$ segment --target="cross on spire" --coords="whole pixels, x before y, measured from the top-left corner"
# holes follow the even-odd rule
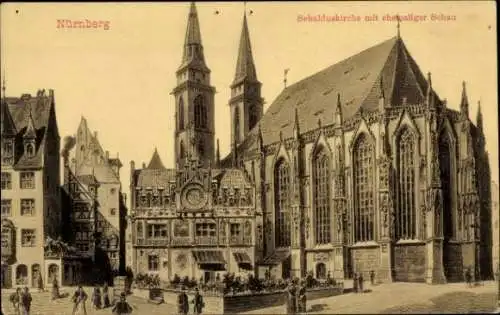
[[[397,19],[397,37],[400,38],[400,18],[398,14]]]

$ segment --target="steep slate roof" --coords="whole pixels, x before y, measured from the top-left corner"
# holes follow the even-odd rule
[[[155,150],[149,164],[147,168],[150,169],[165,169],[158,152],[156,148],[155,149]]]
[[[15,132],[17,142],[22,144],[23,136],[27,135],[35,138],[35,154],[32,158],[26,155],[22,146],[16,147],[14,166],[20,168],[42,167],[43,159],[43,152],[45,141],[45,136],[49,127],[51,114],[52,103],[52,99],[50,95],[45,94],[45,90],[39,90],[36,96],[25,94],[19,98],[15,97],[5,97],[2,101],[2,135]],[[55,124],[54,128],[58,128]]]
[[[298,112],[300,132],[305,133],[317,128],[319,118],[325,126],[334,123],[335,112],[337,101],[337,94],[340,94],[343,120],[353,117],[360,109],[369,112],[376,111],[378,107],[378,100],[383,92],[387,102],[393,106],[402,106],[405,96],[408,104],[424,103],[427,87],[426,80],[400,38],[396,36],[331,66],[284,89],[271,105],[262,118],[259,124],[251,130],[245,140],[239,147],[238,152],[245,152],[256,147],[260,123],[262,133],[263,145],[279,142],[281,130],[284,139],[292,137],[295,117],[295,107]],[[224,161],[223,165],[228,165],[231,156],[227,156]]]

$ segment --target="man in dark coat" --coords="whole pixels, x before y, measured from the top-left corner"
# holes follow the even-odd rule
[[[82,286],[79,286],[77,290],[75,292],[72,298],[74,305],[73,309],[72,314],[75,314],[79,306],[82,311],[85,315],[87,314],[86,309],[86,304],[85,304],[88,297]]]
[[[192,302],[194,305],[194,314],[201,314],[203,309],[205,305],[204,304],[203,298],[199,292],[199,288],[195,288],[195,295]]]
[[[9,299],[12,304],[13,308],[15,312],[15,315],[19,315],[20,314],[20,310],[22,299],[21,301],[23,293],[21,288],[17,288],[15,292],[11,294]]]
[[[375,286],[375,272],[376,271],[372,270],[370,272],[370,279],[372,287],[374,284]]]
[[[23,313],[21,314],[25,315],[29,315],[30,313],[32,298],[31,294],[29,291],[28,287],[25,287],[21,297],[21,302]]]
[[[307,306],[306,289],[306,285],[305,280],[302,280],[299,288],[298,295],[298,303],[297,301],[298,311],[300,313],[306,313]]]
[[[181,291],[178,296],[178,313],[182,315],[186,315],[189,311],[189,306],[188,297],[185,292],[185,288],[183,287],[181,287]]]
[[[353,275],[353,290],[356,294],[358,291],[358,275],[359,274],[355,273]]]
[[[364,280],[362,271],[359,275],[358,279],[359,283],[359,292],[362,293],[364,292],[363,286],[364,288]]]
[[[124,315],[132,313],[132,309],[133,310],[129,303],[126,300],[126,296],[125,292],[122,292],[120,296],[120,300],[115,304],[112,310],[113,314],[118,315]]]
[[[287,314],[295,314],[297,310],[296,300],[297,290],[297,289],[294,283],[292,282],[291,282],[288,287],[286,293],[287,291]]]

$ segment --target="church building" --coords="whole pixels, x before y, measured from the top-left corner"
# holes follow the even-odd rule
[[[469,119],[469,103],[464,82],[458,111],[451,109],[432,87],[431,74],[424,75],[406,47],[398,31],[397,35],[285,88],[264,113],[261,87],[253,59],[247,22],[244,15],[235,76],[230,88],[231,153],[222,160],[214,136],[215,88],[210,85],[210,70],[205,59],[196,7],[192,2],[188,19],[182,63],[176,73],[177,84],[172,93],[176,103],[175,169],[166,169],[155,151],[149,165],[137,170],[131,161],[131,178],[133,270],[137,273],[155,273],[167,280],[175,275],[209,279],[217,272],[237,272],[247,269],[261,277],[267,269],[277,278],[303,277],[310,271],[317,278],[325,278],[328,274],[337,279],[349,278],[355,273],[375,273],[377,280],[440,283],[462,280],[465,268],[471,268],[475,277],[487,278],[491,276],[491,230],[490,173],[480,106],[475,125]]]

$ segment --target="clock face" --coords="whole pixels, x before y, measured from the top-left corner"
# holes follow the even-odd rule
[[[207,200],[207,196],[204,191],[202,187],[199,185],[194,185],[192,186],[186,187],[186,188],[183,195],[183,202],[186,207],[190,209],[196,210],[201,208],[206,204]]]

